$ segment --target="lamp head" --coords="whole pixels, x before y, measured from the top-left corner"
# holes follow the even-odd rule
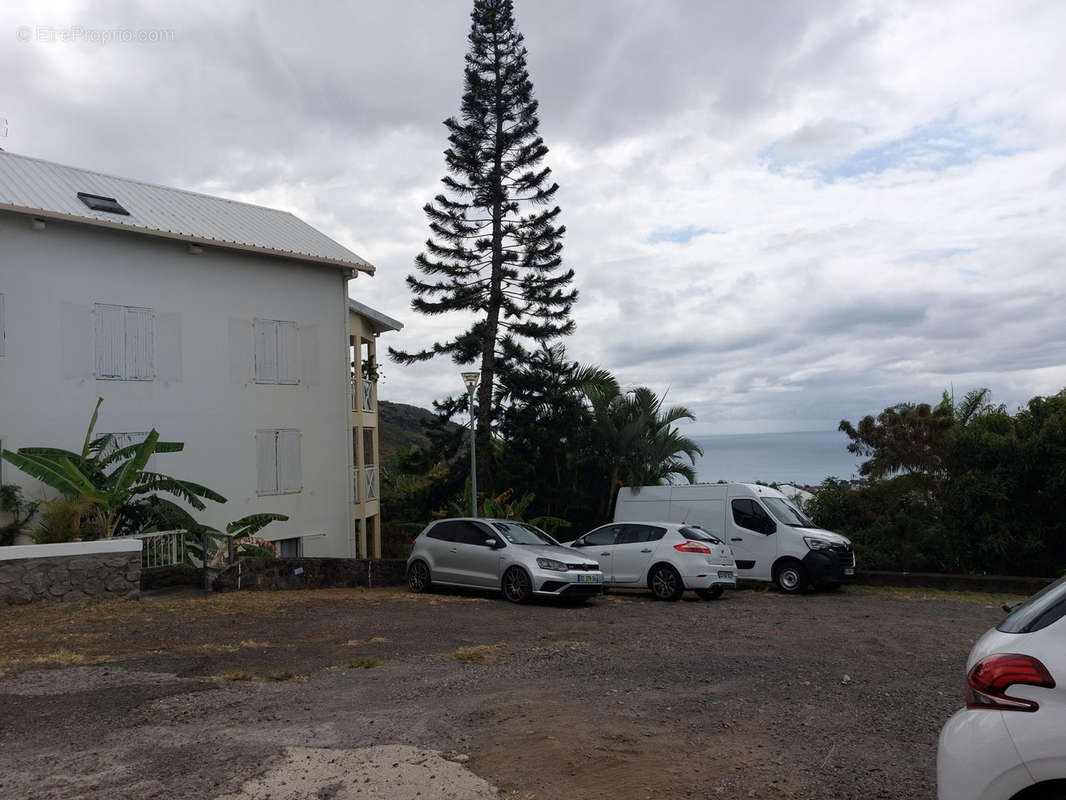
[[[471,371],[461,373],[462,380],[467,389],[472,389],[478,386],[480,378],[480,372]]]

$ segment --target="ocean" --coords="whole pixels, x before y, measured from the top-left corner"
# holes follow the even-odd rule
[[[741,482],[755,481],[817,485],[829,476],[845,479],[858,478],[858,466],[864,459],[853,455],[845,449],[849,439],[840,431],[700,436],[691,437],[704,451],[703,457],[698,459],[695,466],[699,482],[716,482],[722,480]]]

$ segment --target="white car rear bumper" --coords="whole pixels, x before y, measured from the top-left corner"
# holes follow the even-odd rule
[[[1005,713],[1018,714],[1022,712],[963,708],[952,716],[940,733],[937,758],[938,800],[1008,800],[1017,792],[1035,783],[1020,756],[1003,719]]]

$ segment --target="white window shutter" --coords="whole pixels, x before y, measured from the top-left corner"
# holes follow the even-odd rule
[[[278,432],[278,483],[279,491],[286,492],[297,492],[302,490],[302,475],[300,445],[300,431],[283,430]]]
[[[278,492],[277,469],[278,464],[277,453],[277,431],[257,431],[256,436],[257,466],[257,491],[262,494],[270,494]]]
[[[151,309],[142,308],[125,308],[125,377],[129,380],[151,380],[153,376],[153,330]]]
[[[277,351],[277,322],[270,320],[254,319],[254,335],[255,381],[259,383],[276,383],[278,376]]]
[[[96,304],[94,308],[95,320],[95,373],[97,378],[123,378],[126,366],[125,318],[125,310],[122,306]]]
[[[299,367],[297,333],[297,326],[295,322],[277,321],[277,347],[278,351],[277,362],[277,382],[281,384],[299,384]]]
[[[5,338],[6,332],[5,323],[4,304],[5,296],[0,293],[0,356],[5,356]]]

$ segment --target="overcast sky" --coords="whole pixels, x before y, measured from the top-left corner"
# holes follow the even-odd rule
[[[992,387],[995,399],[1013,407],[1034,395],[1058,392],[1066,381],[1066,4],[1059,0],[804,2],[681,0],[516,0],[516,17],[525,40],[567,232],[565,255],[581,293],[570,355],[611,369],[625,385],[647,384],[698,414],[689,434],[822,430],[902,400],[936,400],[943,388]],[[0,6],[0,112],[4,149],[81,167],[291,210],[376,265],[378,275],[351,283],[353,296],[406,323],[380,342],[416,350],[466,324],[463,319],[423,319],[411,312],[404,278],[428,233],[420,207],[438,191],[446,136],[441,121],[458,111],[471,0],[351,0],[329,3],[221,2],[6,2]],[[381,397],[423,405],[459,388],[458,366],[439,361],[405,368],[385,363]]]

